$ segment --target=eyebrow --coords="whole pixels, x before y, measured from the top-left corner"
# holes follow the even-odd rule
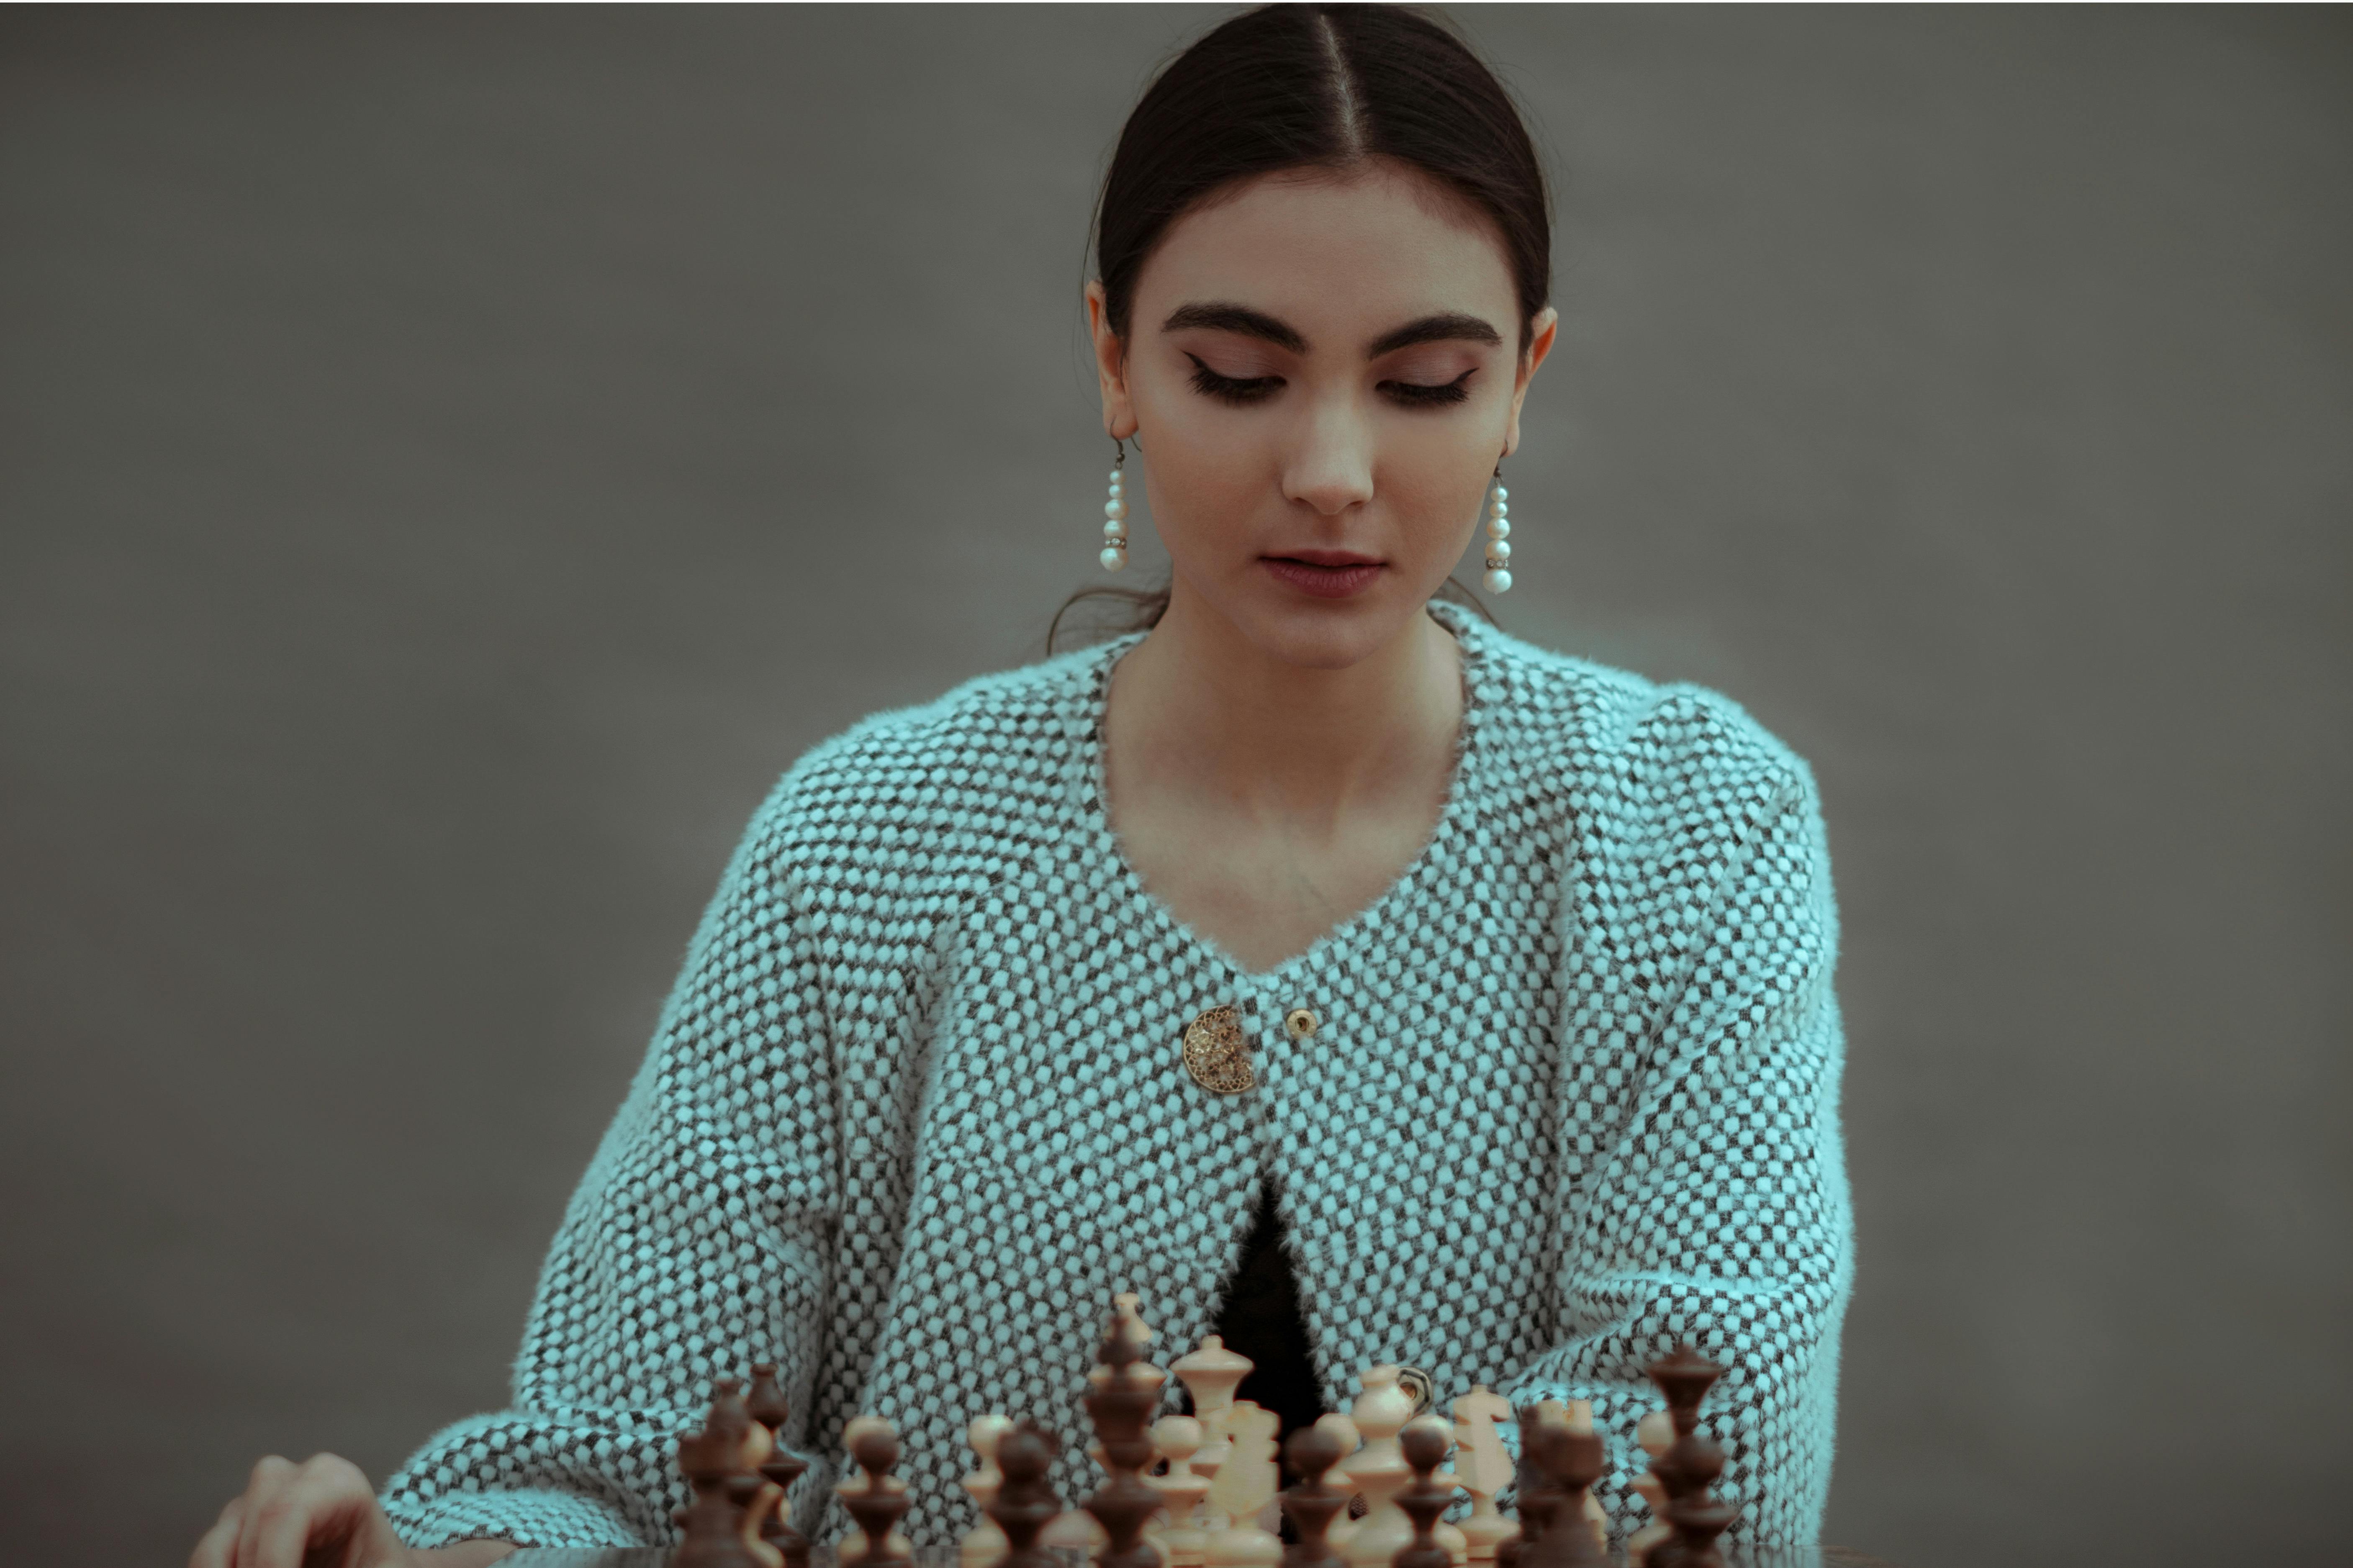
[[[1235,302],[1213,301],[1187,303],[1175,310],[1162,324],[1164,332],[1197,328],[1229,331],[1266,341],[1293,353],[1304,353],[1308,342],[1296,329],[1271,315]],[[1401,348],[1435,341],[1467,341],[1499,346],[1503,340],[1494,327],[1481,318],[1462,312],[1441,312],[1419,318],[1388,331],[1367,347],[1366,358],[1376,358]]]

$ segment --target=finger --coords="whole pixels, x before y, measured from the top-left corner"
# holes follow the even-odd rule
[[[322,1466],[315,1460],[299,1468],[280,1458],[270,1469],[266,1490],[257,1496],[249,1490],[233,1568],[301,1568],[307,1549],[316,1536],[322,1541],[341,1539],[351,1527],[347,1515],[354,1500],[345,1474]],[[352,1476],[358,1472],[344,1465]]]
[[[266,1455],[256,1462],[242,1497],[237,1500],[238,1524],[227,1568],[245,1568],[255,1560],[255,1540],[261,1509],[277,1498],[295,1472],[295,1466],[282,1456]]]
[[[231,1568],[245,1500],[241,1495],[227,1503],[214,1524],[199,1541],[190,1559],[189,1568]]]

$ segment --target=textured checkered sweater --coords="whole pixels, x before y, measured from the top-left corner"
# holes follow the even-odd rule
[[[1837,1111],[1842,1038],[1831,983],[1836,926],[1817,795],[1808,767],[1727,699],[1547,652],[1434,600],[1462,649],[1466,701],[1451,789],[1425,849],[1377,901],[1284,963],[1252,973],[1172,915],[1124,861],[1103,807],[1102,719],[1111,667],[1144,633],[966,682],[931,703],[875,714],[806,752],[757,811],[695,933],[640,1072],[572,1199],[546,1259],[513,1372],[512,1405],[437,1433],[385,1485],[384,1505],[414,1545],[484,1536],[541,1545],[650,1545],[672,1538],[677,1434],[699,1425],[713,1378],[774,1360],[793,1402],[789,1445],[818,1462],[795,1492],[796,1522],[834,1539],[843,1424],[866,1410],[898,1423],[916,1542],[951,1542],[971,1524],[965,1427],[985,1412],[1033,1415],[1065,1437],[1052,1479],[1073,1500],[1095,1486],[1079,1396],[1113,1293],[1135,1289],[1170,1355],[1207,1331],[1249,1229],[1257,1184],[1273,1178],[1327,1407],[1346,1409],[1363,1367],[1395,1361],[1428,1370],[1441,1401],[1482,1382],[1514,1399],[1588,1398],[1612,1459],[1597,1492],[1620,1534],[1644,1522],[1635,1423],[1658,1404],[1642,1365],[1686,1339],[1730,1369],[1705,1406],[1743,1540],[1806,1542],[1817,1535],[1831,1463],[1840,1327],[1850,1287],[1852,1227]],[[1198,1088],[1180,1061],[1184,1026],[1219,1004],[1239,1009],[1259,1085],[1229,1097]],[[1301,1005],[1321,1025],[1294,1039],[1283,1017]]]

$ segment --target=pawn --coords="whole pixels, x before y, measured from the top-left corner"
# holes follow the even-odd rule
[[[1347,1452],[1341,1433],[1320,1421],[1292,1435],[1285,1450],[1289,1464],[1302,1479],[1280,1494],[1281,1506],[1293,1525],[1295,1540],[1283,1552],[1282,1568],[1345,1568],[1345,1562],[1331,1545],[1326,1536],[1335,1518],[1347,1509],[1348,1494],[1325,1484],[1324,1478]]]
[[[1063,1568],[1058,1557],[1039,1544],[1039,1532],[1060,1512],[1060,1503],[1046,1476],[1060,1446],[1057,1438],[1033,1422],[1024,1420],[1000,1436],[995,1457],[1002,1479],[987,1511],[1007,1538],[1008,1550],[999,1568]]]
[[[912,1546],[895,1527],[912,1505],[906,1483],[891,1473],[902,1455],[896,1431],[888,1421],[869,1417],[852,1424],[849,1446],[851,1456],[863,1473],[861,1483],[844,1482],[839,1489],[845,1506],[860,1531],[858,1540],[844,1542],[838,1552],[838,1563],[860,1564],[862,1568],[913,1568]]]
[[[1169,1556],[1171,1568],[1202,1568],[1206,1563],[1207,1535],[1198,1517],[1200,1505],[1211,1488],[1211,1479],[1194,1471],[1189,1462],[1204,1442],[1200,1423],[1191,1416],[1173,1415],[1164,1417],[1151,1428],[1155,1447],[1169,1467],[1166,1475],[1146,1478],[1158,1492],[1169,1523],[1160,1531],[1159,1539]]]
[[[1396,1499],[1398,1507],[1411,1520],[1413,1538],[1392,1560],[1392,1568],[1452,1568],[1452,1555],[1436,1535],[1440,1518],[1452,1503],[1458,1489],[1451,1478],[1440,1479],[1438,1472],[1452,1443],[1446,1424],[1430,1417],[1410,1422],[1400,1434],[1401,1456],[1412,1471],[1412,1484]]]
[[[964,1478],[961,1483],[979,1511],[978,1524],[963,1538],[959,1549],[959,1568],[997,1568],[1008,1551],[1005,1533],[987,1511],[1004,1479],[997,1462],[997,1447],[1004,1434],[1011,1429],[1013,1423],[1000,1413],[981,1415],[967,1430],[967,1441],[979,1461],[976,1469]]]

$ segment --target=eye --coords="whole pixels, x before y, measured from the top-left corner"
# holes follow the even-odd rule
[[[1409,406],[1430,406],[1461,403],[1468,397],[1468,382],[1477,373],[1475,365],[1448,383],[1436,384],[1395,381],[1383,381],[1377,386],[1400,404]]]
[[[1261,401],[1284,384],[1281,377],[1271,376],[1240,379],[1224,376],[1212,370],[1197,356],[1187,353],[1186,357],[1192,361],[1195,370],[1189,381],[1197,392],[1229,404],[1246,405]]]

